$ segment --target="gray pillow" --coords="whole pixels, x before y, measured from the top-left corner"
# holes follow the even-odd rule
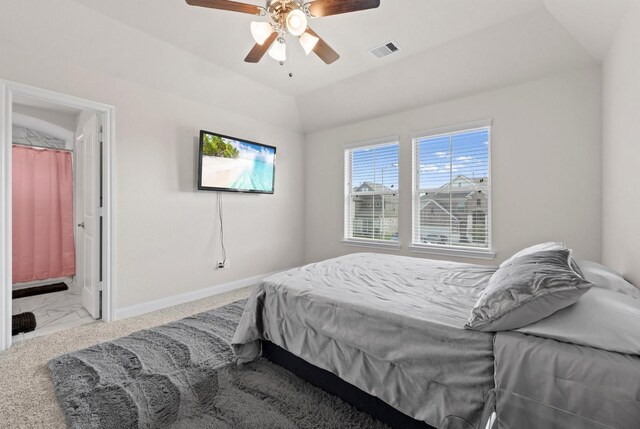
[[[576,302],[580,296],[589,290],[592,285],[575,272],[570,265],[570,249],[543,251],[519,257],[498,269],[490,279],[488,285],[479,298],[465,327],[471,329],[488,332],[517,329],[538,321]]]

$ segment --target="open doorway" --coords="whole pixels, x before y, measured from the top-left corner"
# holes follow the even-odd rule
[[[15,96],[12,102],[12,254],[13,258],[12,301],[12,334],[14,342],[90,323],[100,318],[99,261],[100,237],[97,216],[100,209],[100,134],[101,114],[92,110],[82,110],[23,96]]]
[[[3,87],[2,138],[2,178],[3,204],[0,216],[2,223],[2,267],[7,269],[1,280],[2,302],[0,350],[8,348],[11,343],[75,327],[101,319],[112,321],[111,262],[111,176],[113,124],[113,107],[60,94],[7,82],[0,82]]]

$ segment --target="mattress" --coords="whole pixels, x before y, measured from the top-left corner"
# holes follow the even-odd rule
[[[486,400],[494,386],[493,334],[463,329],[471,309],[495,268],[475,265],[375,254],[353,254],[308,265],[269,277],[253,291],[232,342],[240,364],[257,358],[260,354],[260,340],[270,341],[312,364],[329,371],[410,416],[440,429],[478,429]]]
[[[640,427],[640,356],[628,355],[515,332],[498,332],[495,337],[494,352],[495,356],[496,410],[498,418],[498,429],[532,429],[536,428],[555,429],[565,428],[578,429],[636,429]]]

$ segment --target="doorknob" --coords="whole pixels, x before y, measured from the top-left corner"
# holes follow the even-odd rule
[[[85,228],[85,224],[86,223],[82,222],[77,225],[77,226],[83,228],[83,229]]]

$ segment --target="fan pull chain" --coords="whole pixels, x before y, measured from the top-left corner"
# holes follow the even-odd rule
[[[287,57],[285,62],[281,62],[280,63],[281,66],[285,66],[286,61],[286,65],[289,72],[288,75],[291,78],[293,78],[293,72],[291,71],[293,68],[293,56],[294,56],[292,47],[288,45],[288,53]]]
[[[291,47],[290,51],[289,62],[288,61],[289,70],[289,74],[288,74],[290,78],[293,78],[293,71],[292,73],[293,65],[293,58],[294,54],[293,51],[294,51]]]

